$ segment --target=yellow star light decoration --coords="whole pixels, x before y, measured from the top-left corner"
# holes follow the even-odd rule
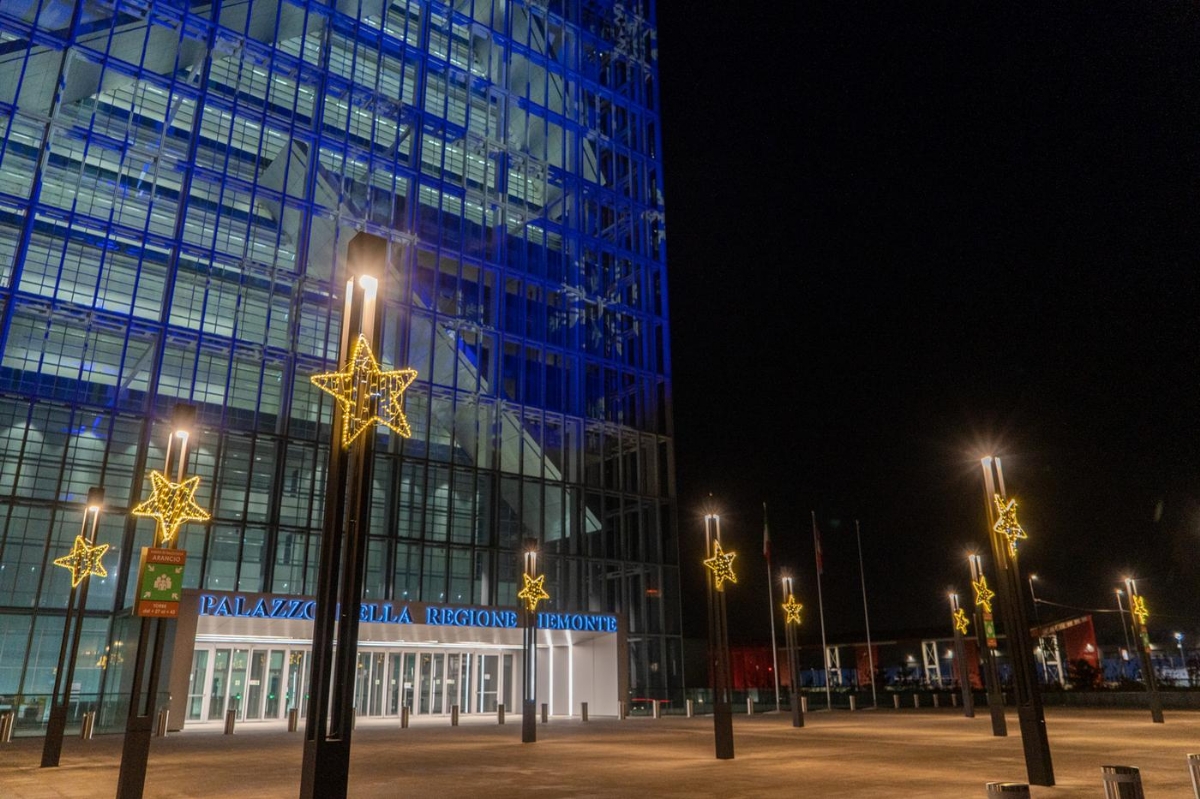
[[[978,582],[972,582],[975,594],[975,604],[986,612],[992,612],[991,600],[995,597],[995,593],[987,585],[986,576],[981,574]]]
[[[713,541],[713,556],[703,561],[704,565],[712,571],[714,576],[715,586],[718,591],[723,591],[723,583],[727,581],[737,584],[737,579],[731,564],[737,553],[730,552],[726,554],[718,541]]]
[[[960,607],[956,609],[953,616],[954,628],[960,633],[965,635],[968,632],[969,620],[966,615],[964,609]]]
[[[545,575],[540,575],[535,578],[527,574],[523,574],[524,582],[523,588],[518,592],[517,597],[524,600],[527,608],[530,612],[536,610],[538,602],[542,600],[547,600],[551,597],[545,590],[544,585]]]
[[[1017,504],[1015,499],[1005,501],[1000,495],[996,494],[994,498],[999,517],[993,529],[997,533],[1005,536],[1008,541],[1011,556],[1015,558],[1017,554],[1017,544],[1019,540],[1027,539],[1027,535],[1018,522],[1016,514]]]
[[[151,496],[131,510],[132,515],[156,518],[158,523],[158,540],[161,545],[173,539],[182,524],[189,521],[207,521],[211,516],[195,502],[195,493],[201,480],[198,476],[189,478],[177,483],[172,482],[162,473],[152,469],[150,473],[152,488]]]
[[[1137,617],[1140,625],[1145,626],[1146,620],[1150,616],[1144,597],[1137,594],[1130,594],[1131,606],[1130,611],[1133,616]]]
[[[802,604],[796,602],[793,595],[789,594],[787,601],[782,606],[785,612],[785,623],[788,624],[792,623],[801,624],[801,615]]]
[[[411,437],[411,431],[403,410],[403,393],[417,378],[417,371],[412,369],[385,371],[381,369],[365,336],[360,334],[343,371],[315,375],[310,378],[312,383],[336,399],[343,412],[342,446],[347,448],[374,423],[382,424],[402,437]]]
[[[94,574],[100,577],[107,577],[107,572],[100,561],[109,548],[109,544],[90,545],[83,536],[76,536],[72,550],[68,554],[53,561],[54,564],[70,570],[72,577],[72,588],[76,587],[89,575]]]

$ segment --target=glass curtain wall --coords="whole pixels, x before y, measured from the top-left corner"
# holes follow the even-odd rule
[[[93,581],[77,679],[84,695],[117,685],[123,627],[112,618],[130,603],[129,569],[154,528],[127,515],[147,491],[144,470],[160,466],[172,406],[183,401],[200,409],[190,472],[202,477],[198,500],[213,513],[211,523],[184,527],[188,587],[297,594],[314,592],[331,403],[307,379],[335,365],[341,271],[348,239],[364,230],[390,241],[382,361],[421,374],[405,397],[412,439],[380,433],[365,588],[368,598],[515,605],[521,538],[534,536],[543,547],[551,609],[618,613],[628,618],[633,695],[679,697],[682,681],[658,95],[651,2],[377,0],[75,3],[64,0],[0,0],[0,703],[40,721],[51,685],[69,582],[50,562],[71,546],[89,485],[104,486],[108,502],[99,528],[110,576]]]

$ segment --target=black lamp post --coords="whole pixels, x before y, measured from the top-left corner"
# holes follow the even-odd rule
[[[988,585],[979,555],[969,555],[969,562],[975,598],[974,616],[977,646],[983,662],[983,673],[992,725],[993,736],[1007,737],[1007,729],[1003,693],[1000,682],[996,656],[997,640],[992,605],[995,594]]]
[[[1011,652],[1015,694],[1028,778],[1032,785],[1053,786],[1055,782],[1029,626],[1023,599],[1025,586],[1020,576],[1016,542],[1027,537],[1016,519],[1016,502],[1007,498],[1000,459],[985,456],[982,460],[985,488],[985,501],[990,525],[989,538],[998,576],[997,588]]]
[[[359,623],[370,517],[376,424],[382,424],[404,438],[412,435],[401,407],[403,391],[416,379],[415,370],[382,371],[376,357],[381,343],[382,309],[378,296],[388,252],[387,239],[361,232],[349,242],[337,372],[314,376],[311,382],[335,398],[326,480],[324,511],[315,611],[310,686],[300,793],[301,799],[346,799],[354,708],[354,697]]]
[[[544,578],[538,575],[537,563],[538,555],[536,539],[526,538],[525,542],[522,573],[524,586],[517,596],[522,599],[523,661],[522,728],[522,743],[532,743],[537,741],[536,711],[537,691],[536,632],[536,608],[539,601],[544,598]]]
[[[1129,596],[1131,620],[1134,630],[1144,682],[1146,686],[1153,723],[1164,723],[1162,703],[1152,662],[1150,641],[1146,623],[1149,614],[1144,597],[1138,594],[1135,580],[1127,578],[1125,582],[1127,595]]]
[[[709,661],[713,682],[714,731],[716,759],[734,759],[734,754],[728,638],[724,582],[737,582],[730,565],[735,554],[723,552],[720,541],[720,519],[718,515],[709,514],[705,516],[705,565],[711,573],[712,579],[706,580],[709,626]]]
[[[971,687],[969,670],[965,652],[964,636],[968,630],[968,621],[964,610],[960,607],[957,593],[950,593],[949,598],[954,628],[954,656],[957,674],[959,680],[965,717],[974,718],[974,710],[973,693]]]
[[[87,503],[80,533],[70,554],[56,560],[56,564],[71,569],[72,583],[68,599],[46,734],[41,763],[41,767],[55,767],[59,765],[83,620],[91,574],[107,575],[100,563],[100,558],[109,547],[96,547],[96,540],[99,516],[104,500],[104,488],[93,487],[88,490]]]
[[[800,614],[802,606],[795,601],[793,593],[793,579],[786,575],[783,579],[785,593],[787,600],[782,606],[785,613],[785,646],[787,653],[790,678],[790,694],[792,725],[799,728],[804,727],[804,717],[799,689],[799,663],[796,630],[801,621]]]
[[[140,613],[140,623],[117,789],[117,799],[142,799],[155,711],[157,707],[162,671],[162,662],[169,625],[175,618],[156,618]],[[207,520],[208,514],[195,504],[194,494],[199,478],[185,479],[189,444],[196,417],[196,406],[178,404],[173,408],[172,431],[168,440],[162,473],[150,472],[153,491],[150,498],[133,509],[131,515],[156,517],[156,547],[173,550],[178,548],[177,531],[182,522]],[[143,557],[149,550],[143,548]]]

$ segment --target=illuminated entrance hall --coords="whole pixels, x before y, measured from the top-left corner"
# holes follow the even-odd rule
[[[181,527],[188,590],[288,597],[314,595],[332,402],[308,378],[335,368],[346,245],[359,230],[387,239],[382,365],[419,373],[404,395],[412,439],[378,432],[364,601],[504,609],[518,606],[521,541],[537,540],[551,613],[614,614],[623,628],[621,698],[682,696],[679,579],[654,11],[651,2],[456,0],[451,4],[402,0],[83,3],[0,0],[0,598],[0,696],[18,712],[20,732],[45,723],[71,576],[51,563],[69,549],[89,486],[106,489],[96,541],[109,546],[106,578],[92,578],[70,716],[95,707],[99,729],[117,728],[137,623],[129,622],[139,550],[152,542],[153,522],[128,515],[149,494],[148,469],[162,462],[172,407],[182,401],[198,408],[187,473],[201,478],[196,500],[213,518]],[[229,649],[229,681],[244,656],[244,712],[282,711],[268,689],[280,674],[286,685],[307,632],[285,645],[210,641],[200,629],[170,673],[201,671],[193,656],[207,651],[203,692],[183,691],[202,716],[210,713],[220,651]],[[391,655],[415,654],[413,690],[435,683],[435,658],[423,682],[420,656],[443,652],[443,706],[452,653],[459,656],[459,685],[484,682],[490,648],[422,649],[422,641],[377,643],[363,639],[368,671],[391,680]],[[495,680],[506,686],[503,655],[520,642],[477,640],[499,648]]]

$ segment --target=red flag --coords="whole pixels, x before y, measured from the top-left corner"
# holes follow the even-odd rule
[[[766,504],[764,501],[763,505],[764,509],[763,555],[769,562],[770,558],[770,545],[769,528],[767,519]]]

